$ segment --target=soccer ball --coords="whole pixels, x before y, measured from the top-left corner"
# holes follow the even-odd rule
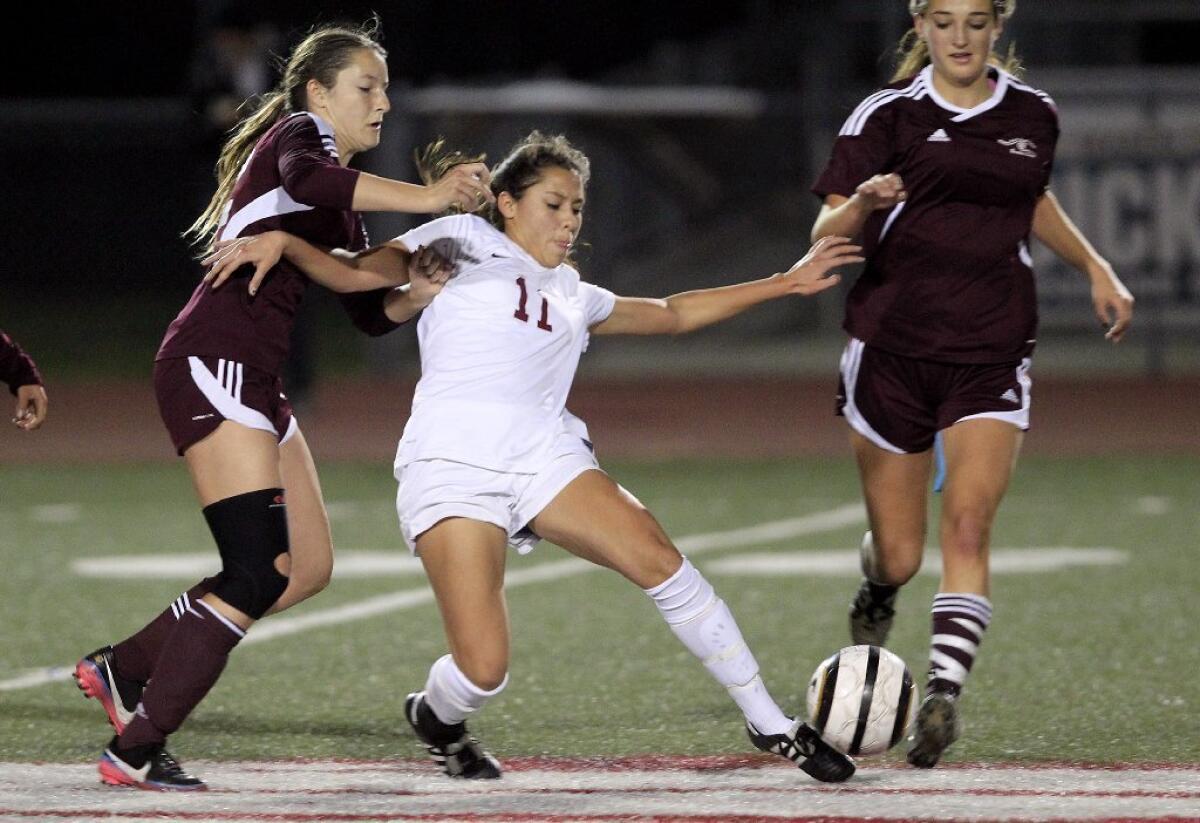
[[[904,736],[913,719],[916,704],[913,680],[902,659],[885,648],[867,645],[845,647],[821,663],[812,676],[807,690],[807,706],[810,723],[828,744],[845,754],[867,756],[884,753]]]

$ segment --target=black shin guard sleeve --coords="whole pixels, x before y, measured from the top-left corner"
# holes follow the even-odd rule
[[[288,579],[275,568],[275,558],[289,549],[285,500],[283,489],[269,488],[243,494],[221,500],[204,508],[203,512],[217,544],[223,565],[220,580],[211,592],[221,599],[254,619],[261,618],[286,589]]]

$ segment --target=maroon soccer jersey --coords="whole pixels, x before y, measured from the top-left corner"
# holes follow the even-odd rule
[[[851,197],[858,185],[876,174],[897,173],[905,183],[908,199],[891,210],[878,210],[866,221],[863,241],[868,262],[848,297],[844,329],[870,345],[905,356],[960,363],[1016,362],[1033,351],[1037,320],[1035,285],[1027,243],[1036,204],[1048,186],[1058,129],[1056,112],[1051,98],[998,69],[989,69],[995,86],[991,97],[970,110],[952,105],[935,91],[930,68],[868,97],[855,109],[839,133],[829,163],[812,190],[820,197],[835,194]]]
[[[350,210],[359,172],[339,165],[332,127],[318,116],[303,111],[274,124],[260,139],[237,180],[217,234],[219,241],[276,230],[284,230],[319,246],[359,250],[367,246],[367,236],[360,215]],[[277,375],[286,356],[295,314],[310,280],[286,260],[279,261],[254,297],[248,294],[244,278],[237,278],[214,292],[207,283],[199,283],[188,303],[168,328],[157,356],[158,360],[191,356],[214,356],[251,365]],[[379,327],[383,301],[376,295],[347,302],[356,325]]]
[[[0,330],[0,382],[5,382],[14,395],[21,386],[30,385],[42,385],[42,379],[32,359],[4,332]]]

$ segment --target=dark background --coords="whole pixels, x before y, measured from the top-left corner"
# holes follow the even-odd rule
[[[199,276],[192,248],[180,237],[212,193],[220,132],[205,120],[207,102],[217,85],[205,54],[223,27],[264,33],[281,56],[316,23],[360,22],[377,12],[389,54],[394,109],[384,133],[394,140],[354,164],[402,179],[413,179],[409,151],[440,134],[495,156],[532,127],[566,131],[591,154],[596,172],[583,236],[585,275],[622,293],[660,294],[775,270],[802,251],[817,204],[807,191],[831,137],[858,99],[887,79],[893,46],[908,24],[903,0],[746,0],[745,2],[70,2],[23,8],[7,17],[0,90],[0,148],[6,161],[6,197],[0,198],[0,323],[37,356],[49,374],[144,376],[164,328]],[[1031,81],[1071,77],[1045,86],[1056,96],[1074,89],[1086,104],[1090,93],[1124,83],[1126,99],[1137,99],[1141,85],[1194,88],[1200,75],[1200,3],[1189,0],[1022,0],[1008,33],[1031,68]],[[429,111],[410,104],[422,90],[444,86],[491,90],[529,81],[576,81],[604,88],[732,87],[757,94],[762,109],[752,118],[525,112],[498,116]],[[1169,363],[1164,346],[1196,344],[1194,262],[1164,272],[1147,267],[1121,273],[1138,292],[1152,331],[1133,342],[1152,341],[1135,364],[1156,372]],[[379,369],[372,345],[359,339],[318,294],[302,321],[301,356],[321,369]],[[836,347],[837,305],[770,307],[719,332],[769,342],[798,328],[832,338]],[[1062,315],[1091,334],[1088,304],[1074,279],[1066,291],[1052,284],[1043,293],[1061,301]],[[393,216],[371,223],[373,237],[383,239],[407,225]],[[1193,149],[1169,150],[1170,163],[1196,163]],[[1043,314],[1056,324],[1058,303]]]

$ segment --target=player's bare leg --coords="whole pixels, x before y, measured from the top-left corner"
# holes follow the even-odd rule
[[[940,534],[943,563],[942,582],[932,608],[932,636],[927,694],[917,714],[913,742],[908,754],[909,763],[922,768],[933,767],[961,732],[961,718],[957,701],[991,617],[989,569],[990,532],[995,515],[1008,486],[1022,439],[1021,430],[1006,422],[986,418],[961,421],[943,432],[948,473],[943,494]]]
[[[863,540],[862,553],[863,580],[851,604],[849,622],[852,641],[856,644],[885,645],[894,617],[899,588],[915,575],[922,563],[926,533],[926,514],[928,491],[932,469],[932,451],[915,454],[896,454],[881,448],[852,430],[850,440],[858,465],[870,528]]]
[[[279,570],[289,578],[288,587],[268,612],[272,614],[282,611],[320,592],[328,585],[333,570],[333,552],[330,526],[315,465],[303,433],[298,430],[279,449],[279,467],[287,503],[289,546],[286,567]]]
[[[588,470],[573,479],[529,525],[536,534],[591,562],[615,570],[640,587],[652,598],[672,631],[727,691],[745,715],[748,732],[755,747],[787,757],[815,779],[840,783],[854,774],[854,762],[829,747],[809,725],[785,715],[766,690],[755,659],[728,608],[696,568],[679,553],[653,516],[630,494],[601,471]]]
[[[510,641],[506,602],[503,587],[508,535],[494,524],[463,518],[450,518],[440,521],[417,538],[417,548],[440,609],[450,652],[433,664],[424,690],[408,695],[405,706],[406,717],[431,756],[449,776],[470,779],[500,778],[500,764],[467,732],[465,720],[504,688],[507,681]]]

